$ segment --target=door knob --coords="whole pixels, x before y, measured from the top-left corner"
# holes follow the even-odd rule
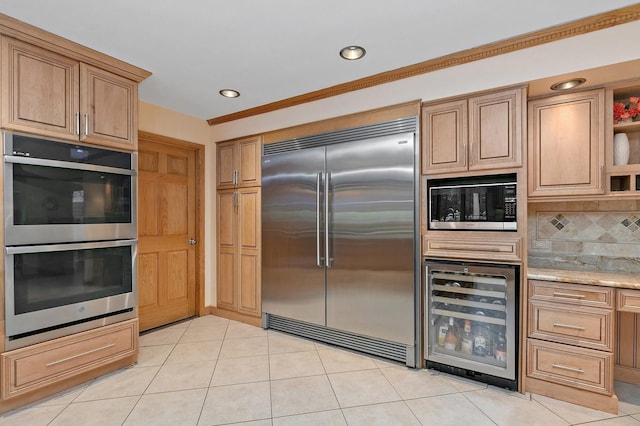
[[[189,245],[195,245],[197,241],[195,240],[197,239],[191,238],[188,241]]]

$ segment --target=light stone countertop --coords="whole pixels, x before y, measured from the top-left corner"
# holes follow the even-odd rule
[[[576,271],[554,269],[532,268],[528,268],[527,273],[528,279],[547,281],[554,281],[568,283],[582,284],[621,288],[636,289],[640,290],[640,276],[625,274],[621,274],[606,272],[598,272]]]

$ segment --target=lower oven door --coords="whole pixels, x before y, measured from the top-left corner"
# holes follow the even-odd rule
[[[126,311],[132,311],[136,304],[136,265],[137,239],[99,242],[5,247],[5,289],[6,335],[7,339],[18,338],[117,314]]]

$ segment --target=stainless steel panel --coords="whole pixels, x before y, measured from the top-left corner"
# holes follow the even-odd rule
[[[415,230],[414,203],[414,133],[397,135],[327,146],[327,172],[330,176],[329,195],[330,202],[328,215],[330,266],[327,270],[327,326],[355,333],[410,345],[414,345],[414,274],[415,270],[414,235]]]
[[[325,166],[325,148],[321,147],[286,153],[264,156],[262,160],[262,308],[263,312],[317,324],[325,325],[324,233],[318,236],[317,229],[324,229],[322,201],[325,195],[318,193],[318,185],[322,191],[324,185],[323,174]]]

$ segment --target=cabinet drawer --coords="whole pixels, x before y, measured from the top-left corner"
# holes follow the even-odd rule
[[[529,337],[536,338],[612,352],[613,346],[613,311],[611,310],[544,302],[532,300],[529,304]]]
[[[570,346],[561,344],[528,339],[527,350],[527,375],[531,377],[592,392],[610,395],[612,394],[613,375],[613,354],[606,352]]]
[[[126,357],[136,353],[138,338],[138,321],[135,319],[38,344],[8,352],[1,355],[2,361],[2,395],[3,399],[14,397],[43,387],[58,381]]]
[[[529,280],[529,298],[533,300],[552,301],[560,303],[607,308],[614,309],[613,297],[614,289],[612,288],[547,281]]]
[[[640,290],[618,289],[617,292],[617,311],[640,313]]]
[[[521,260],[520,247],[520,239],[506,239],[498,241],[488,241],[484,239],[475,240],[470,238],[466,238],[454,240],[450,238],[444,239],[437,239],[425,237],[423,241],[423,255],[427,257],[450,257],[460,259],[510,260],[512,261]]]

